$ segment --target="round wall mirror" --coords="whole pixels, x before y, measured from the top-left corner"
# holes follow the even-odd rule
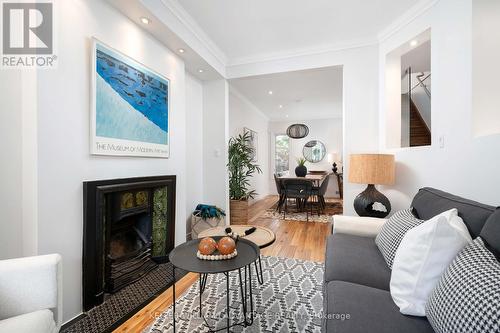
[[[304,145],[303,150],[303,155],[306,160],[312,163],[317,163],[319,162],[324,158],[326,154],[326,150],[325,146],[321,141],[315,140],[311,140]]]

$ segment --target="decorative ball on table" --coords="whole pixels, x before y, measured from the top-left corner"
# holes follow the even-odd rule
[[[234,242],[233,238],[229,237],[226,236],[221,238],[218,243],[218,251],[223,255],[227,255],[233,253],[236,247],[235,240]]]
[[[217,248],[217,243],[214,239],[210,237],[206,237],[201,240],[198,246],[198,249],[201,254],[206,255],[210,255],[214,253]]]

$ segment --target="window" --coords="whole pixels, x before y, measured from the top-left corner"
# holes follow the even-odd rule
[[[286,135],[275,135],[275,173],[279,175],[289,171],[289,137]]]

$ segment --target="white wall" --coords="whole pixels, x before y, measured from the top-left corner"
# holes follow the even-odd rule
[[[3,147],[1,156],[0,169],[0,201],[1,205],[0,214],[0,260],[10,258],[21,256],[23,255],[23,248],[22,205],[22,146],[23,142],[22,129],[22,92],[20,88],[22,85],[22,76],[20,71],[12,70],[3,70],[1,74],[0,87],[0,99],[2,104],[0,114],[0,132],[2,136]]]
[[[309,134],[306,138],[300,139],[290,139],[290,151],[289,155],[290,159],[289,163],[290,169],[292,175],[297,165],[297,158],[303,157],[303,148],[305,144],[311,140],[319,140],[325,145],[326,151],[324,159],[317,163],[306,162],[306,167],[310,170],[323,170],[332,172],[332,164],[328,162],[328,153],[337,154],[337,165],[342,157],[343,141],[342,118],[329,118],[331,119],[303,120],[301,121],[271,122],[269,127],[273,136],[286,133],[286,129],[292,124],[297,123],[303,123],[309,127]],[[329,197],[338,197],[338,186],[336,177],[331,177],[326,196]],[[272,193],[276,193],[274,180],[271,185]],[[271,170],[274,170],[274,158],[271,161]],[[274,155],[274,142],[271,151],[273,157]]]
[[[227,162],[228,115],[228,84],[226,80],[215,80],[203,82],[203,185],[203,197],[206,203],[216,205],[227,211],[229,207],[227,170],[226,166]]]
[[[497,65],[500,58],[500,38],[498,38],[498,31],[500,31],[500,1],[490,0],[474,0],[472,10],[473,15],[472,22],[472,89],[473,117],[474,135],[481,136],[500,133],[500,114],[499,110],[500,100],[500,95],[498,92],[498,79],[500,76],[500,66]]]
[[[229,95],[229,135],[233,137],[243,133],[244,126],[256,132],[258,136],[257,157],[257,164],[262,168],[262,174],[255,173],[250,182],[252,189],[256,190],[257,195],[254,199],[249,201],[251,203],[263,198],[269,194],[269,184],[272,178],[269,165],[269,134],[268,125],[269,121],[268,117],[233,87],[230,86]]]
[[[475,138],[473,134],[472,125],[473,114],[476,110],[472,106],[471,73],[472,59],[471,54],[472,0],[441,0],[422,15],[384,41],[380,46],[380,71],[381,75],[380,94],[380,133],[386,133],[386,107],[384,103],[384,61],[386,54],[425,29],[432,28],[432,52],[431,57],[433,82],[432,93],[432,147],[396,149],[388,149],[382,135],[380,142],[381,150],[395,153],[397,162],[396,175],[396,185],[384,190],[393,204],[394,211],[408,206],[413,195],[423,186],[431,186],[492,205],[498,205],[500,201],[496,184],[500,183],[499,163],[497,151],[500,146],[500,135]],[[444,145],[441,149],[439,139],[444,139]]]
[[[177,175],[176,228],[176,244],[184,242],[186,233],[186,152],[185,73],[183,61],[142,30],[103,1],[95,0],[66,0],[57,2],[59,24],[56,30],[59,39],[58,56],[58,68],[53,70],[40,70],[38,76],[38,254],[57,252],[62,255],[64,271],[64,321],[68,320],[81,312],[82,220],[82,182],[88,180],[160,175]],[[90,85],[90,39],[92,35],[169,78],[171,82],[170,108],[171,136],[170,159],[93,156],[89,155]]]
[[[186,231],[188,237],[191,231],[190,216],[196,205],[203,202],[203,84],[191,75],[186,73],[186,150],[186,157],[187,161],[186,166],[186,172],[187,176],[186,181],[187,188],[186,195],[186,218],[187,216]]]

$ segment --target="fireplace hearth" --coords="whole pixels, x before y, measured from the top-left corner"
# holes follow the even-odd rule
[[[153,177],[132,178],[84,182],[84,237],[83,260],[83,303],[85,312],[103,302],[107,294],[112,294],[140,279],[157,267],[159,263],[167,262],[169,252],[174,248],[175,216],[175,176],[159,176]]]

